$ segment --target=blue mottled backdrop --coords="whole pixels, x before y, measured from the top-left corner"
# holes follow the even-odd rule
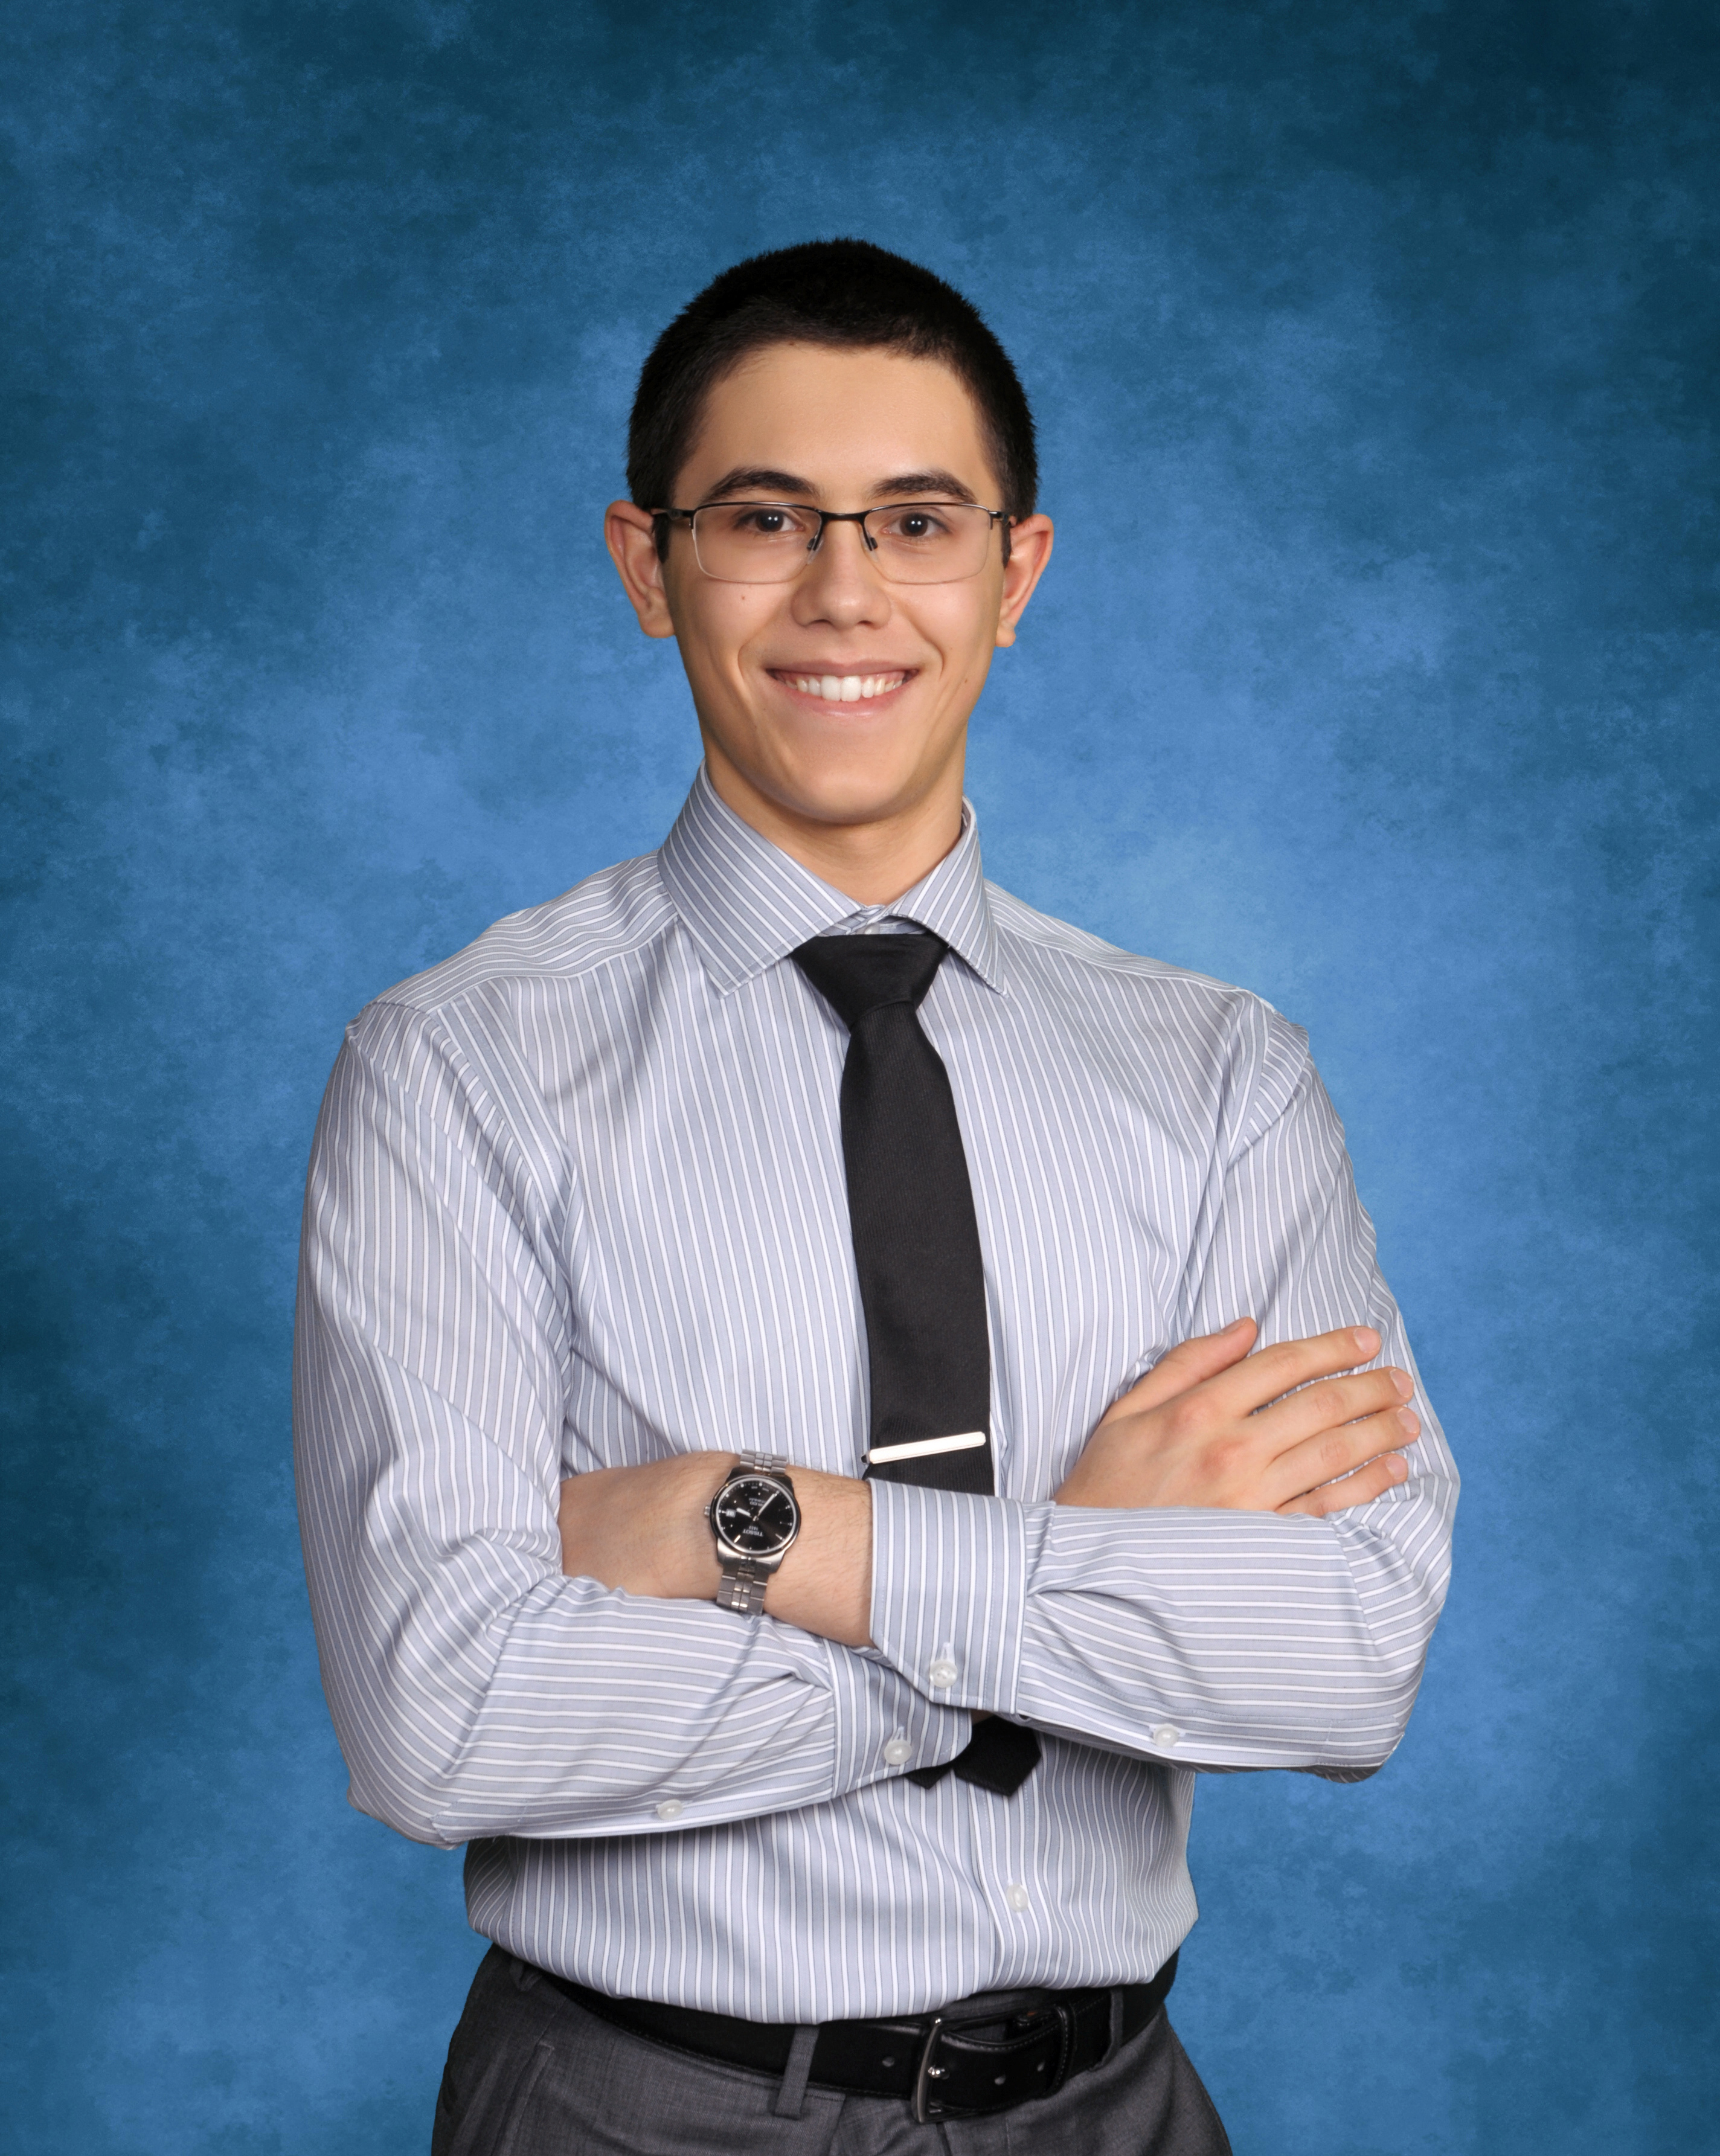
[[[769,0],[739,6],[23,3],[7,33],[3,275],[8,937],[8,1869],[5,2145],[33,2156],[400,2156],[423,2150],[440,2056],[474,1961],[454,1856],[413,1847],[350,1811],[316,1678],[289,1485],[288,1353],[300,1182],[320,1090],[344,1023],[372,993],[665,831],[695,765],[695,733],[673,650],[639,639],[599,543],[635,367],[668,314],[730,259],[794,238],[856,232],[923,259],[975,295],[1014,353],[1040,413],[1056,563],[978,712],[971,771],[993,874],[1030,900],[1131,946],[1255,987],[1311,1029],[1422,1358],[1468,1477],[1455,1594],[1406,1744],[1367,1786],[1243,1777],[1203,1789],[1193,1850],[1203,1904],[1176,2010],[1244,2156],[1635,2156],[1711,2148],[1714,1553],[1712,959],[1720,15],[1629,0],[1172,0],[1146,7]]]

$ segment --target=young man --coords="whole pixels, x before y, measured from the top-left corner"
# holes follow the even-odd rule
[[[1377,1769],[1402,1734],[1444,1589],[1455,1476],[1374,1256],[1335,1119],[1297,1030],[1252,996],[1109,947],[985,885],[962,783],[965,730],[995,648],[1010,644],[1050,553],[1027,405],[1009,361],[971,306],[925,270],[844,241],[764,255],[721,276],[665,331],[643,371],[608,543],[644,633],[679,642],[706,759],[662,850],[593,878],[372,1004],[348,1031],[318,1129],[306,1207],[297,1387],[300,1506],[325,1679],[358,1807],[425,1842],[466,1843],[470,1921],[492,1940],[449,2056],[433,2146],[453,2152],[1064,2150],[1205,2156],[1227,2143],[1163,2008],[1194,1907],[1183,1856],[1196,1769],[1282,1767],[1352,1780]]]

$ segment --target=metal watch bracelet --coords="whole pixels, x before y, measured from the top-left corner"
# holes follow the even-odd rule
[[[770,1565],[724,1553],[719,1539],[718,1551],[721,1577],[715,1599],[718,1607],[738,1614],[752,1615],[762,1614],[766,1591],[781,1559]],[[762,1472],[787,1479],[787,1463],[780,1456],[757,1452],[745,1452],[737,1455],[736,1466],[725,1478],[723,1486],[742,1471]]]
[[[772,1575],[746,1562],[723,1559],[721,1563],[722,1577],[715,1599],[719,1608],[746,1615],[760,1614],[763,1610],[766,1590]]]

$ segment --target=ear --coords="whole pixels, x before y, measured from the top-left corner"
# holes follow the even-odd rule
[[[619,501],[610,503],[604,517],[605,540],[644,634],[655,638],[671,638],[675,633],[663,578],[663,563],[656,552],[655,522],[649,513],[629,501]]]
[[[1002,601],[995,640],[998,648],[1006,648],[1014,643],[1017,624],[1050,559],[1053,543],[1053,526],[1050,517],[1036,514],[1013,526],[1010,531],[1010,555],[1004,567]]]

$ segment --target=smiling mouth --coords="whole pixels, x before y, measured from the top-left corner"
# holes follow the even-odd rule
[[[772,679],[800,695],[829,705],[845,705],[879,701],[899,690],[911,676],[914,670],[897,670],[870,673],[802,674],[772,669]]]

